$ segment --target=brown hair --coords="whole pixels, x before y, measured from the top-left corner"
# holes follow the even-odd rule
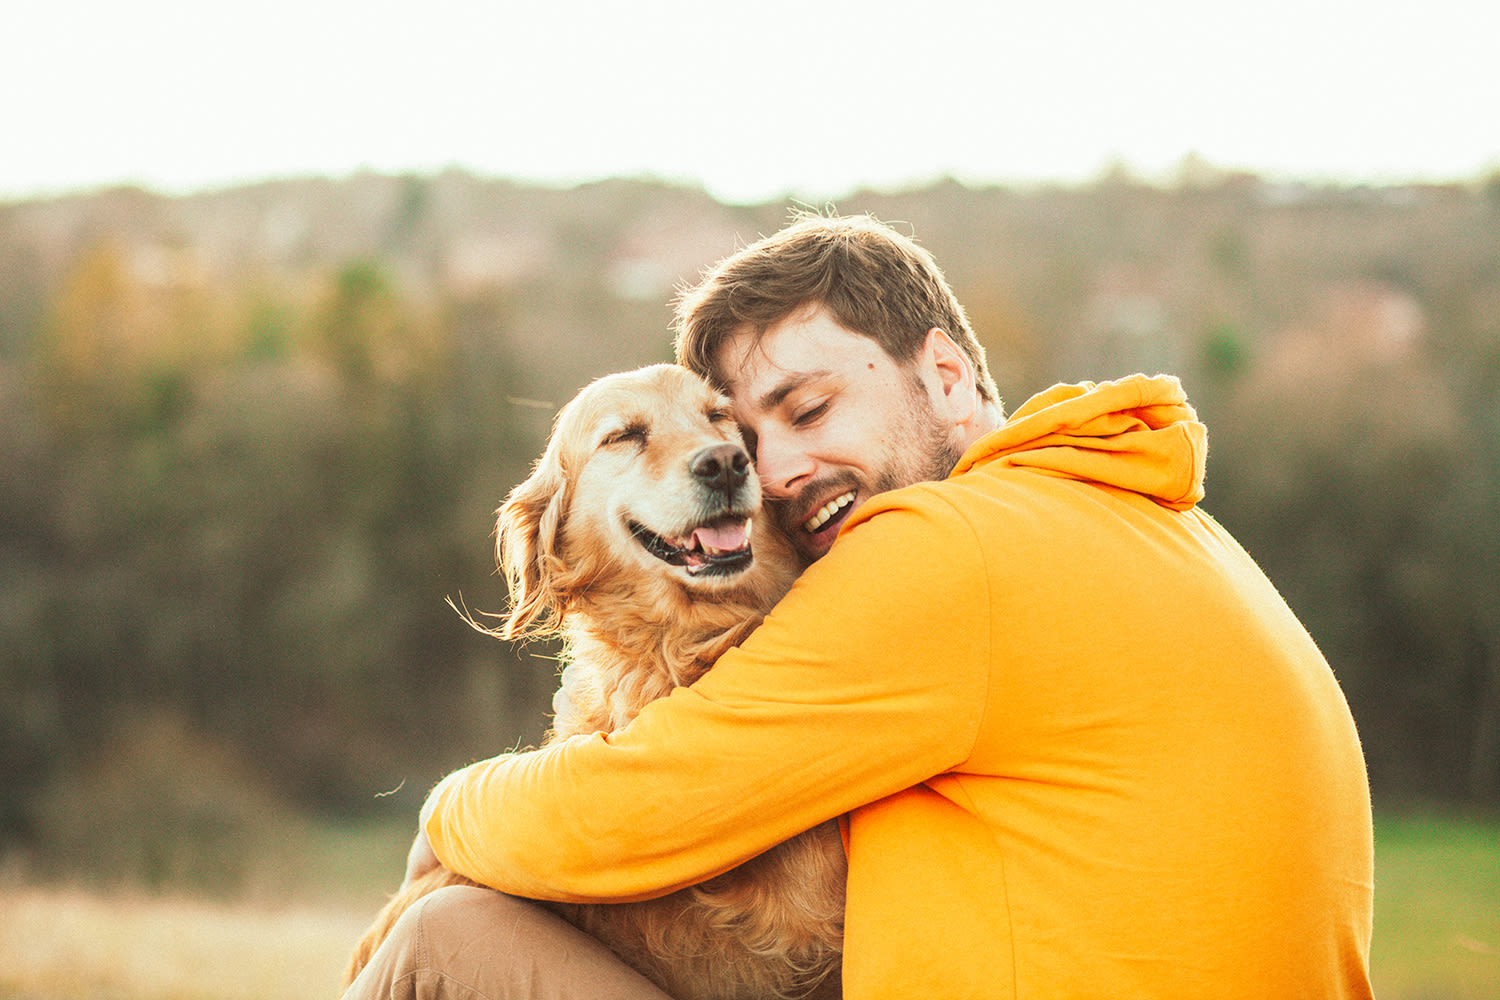
[[[676,352],[681,364],[722,386],[724,381],[717,370],[718,349],[730,338],[747,329],[756,336],[805,307],[824,305],[841,326],[877,341],[891,358],[904,363],[915,359],[932,327],[943,328],[971,361],[981,399],[998,403],[999,395],[979,343],[962,308],[929,252],[871,216],[828,217],[803,213],[781,231],[741,249],[712,267],[696,287],[681,292],[676,303]]]

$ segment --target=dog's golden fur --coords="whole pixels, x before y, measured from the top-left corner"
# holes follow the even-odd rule
[[[750,521],[759,508],[759,489],[724,399],[696,376],[677,366],[659,365],[598,380],[560,411],[550,443],[529,478],[514,489],[498,513],[497,556],[511,590],[511,610],[493,634],[510,639],[562,635],[566,650],[550,740],[623,727],[649,702],[699,678],[724,651],[744,639],[791,583],[798,568],[789,546],[768,525]],[[836,823],[828,822],[710,881],[645,903],[550,905],[678,999],[837,995],[842,938],[845,862]],[[351,981],[403,911],[422,895],[446,885],[474,883],[440,867],[408,885],[389,903],[355,951],[347,977]]]

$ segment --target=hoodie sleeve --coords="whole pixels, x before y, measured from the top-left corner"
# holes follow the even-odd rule
[[[941,498],[919,486],[900,492],[901,504],[872,501],[824,558],[812,567],[743,646],[726,654],[702,680],[648,706],[628,727],[609,735],[580,736],[544,749],[485,760],[449,777],[435,790],[426,829],[438,857],[451,869],[512,894],[567,901],[621,901],[661,895],[727,870],[802,830],[960,766],[973,749],[987,701],[990,625],[982,557],[968,523]]]

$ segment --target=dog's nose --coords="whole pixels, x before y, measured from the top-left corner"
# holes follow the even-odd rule
[[[696,479],[705,485],[728,494],[744,484],[748,476],[750,464],[748,454],[740,447],[730,443],[723,443],[701,449],[692,455],[689,461],[689,470]]]

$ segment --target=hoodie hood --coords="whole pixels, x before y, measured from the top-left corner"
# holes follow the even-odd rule
[[[1188,510],[1203,498],[1207,436],[1176,377],[1135,375],[1117,381],[1054,386],[1029,400],[1000,428],[982,437],[964,453],[953,474],[958,475],[977,465],[995,463],[1041,471],[1136,492],[1175,510]]]

